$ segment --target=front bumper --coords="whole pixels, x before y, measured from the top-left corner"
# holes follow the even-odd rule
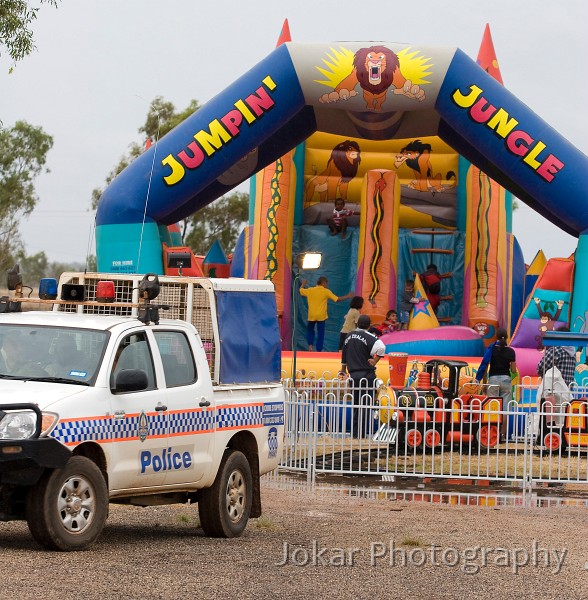
[[[13,485],[33,485],[38,481],[45,469],[62,468],[71,456],[71,451],[60,442],[52,438],[31,438],[23,440],[0,440],[0,484]]]

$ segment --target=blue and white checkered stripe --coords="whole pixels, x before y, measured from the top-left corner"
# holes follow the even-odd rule
[[[178,434],[201,433],[213,430],[214,424],[214,415],[213,411],[192,411],[188,412],[170,413],[169,418],[170,434]]]
[[[75,445],[86,441],[107,442],[114,440],[122,441],[137,439],[139,435],[139,428],[140,414],[127,416],[123,419],[106,418],[102,417],[90,418],[60,422],[52,432],[50,436],[67,445]],[[192,433],[202,433],[215,430],[215,411],[205,410],[166,413],[147,414],[148,430],[147,437],[174,435],[188,435]],[[220,406],[216,412],[216,429],[259,427],[263,425],[263,405],[234,406]]]
[[[67,444],[80,443],[86,441],[108,441],[110,438],[111,422],[109,418],[90,418],[66,422],[60,421],[50,435],[62,443]]]
[[[218,429],[243,427],[244,428],[258,426],[262,425],[262,421],[263,405],[248,405],[235,407],[227,406],[217,408],[217,416],[216,421]]]
[[[134,439],[139,436],[139,429],[140,415],[133,415],[122,419],[115,419],[112,423],[112,434],[111,438],[114,440],[121,440]],[[158,436],[163,436],[167,435],[166,425],[167,419],[164,413],[146,414],[149,431],[149,436],[153,437]]]

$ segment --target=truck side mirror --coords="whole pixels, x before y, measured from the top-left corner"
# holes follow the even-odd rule
[[[113,391],[115,393],[120,393],[141,391],[148,388],[148,377],[146,371],[139,369],[123,369],[117,374]]]

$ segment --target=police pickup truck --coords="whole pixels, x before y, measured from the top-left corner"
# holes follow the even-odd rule
[[[104,526],[110,502],[142,506],[196,502],[203,531],[212,537],[240,536],[249,519],[261,515],[260,476],[277,467],[282,449],[284,421],[284,391],[280,381],[280,344],[273,284],[266,282],[197,278],[171,278],[161,286],[167,288],[168,304],[154,304],[155,296],[144,291],[137,279],[114,278],[116,300],[96,298],[99,277],[95,274],[59,286],[60,299],[51,299],[56,310],[20,311],[21,303],[3,296],[0,301],[0,521],[25,519],[34,538],[46,548],[68,551],[86,548],[98,538]],[[182,312],[179,318],[160,318],[160,313]],[[191,320],[200,322],[199,329],[185,319],[188,304]]]

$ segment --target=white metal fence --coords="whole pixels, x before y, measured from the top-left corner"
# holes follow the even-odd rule
[[[314,380],[283,381],[287,391],[285,448],[281,468],[306,473],[310,481],[319,473],[358,475],[381,475],[386,477],[509,482],[530,490],[534,482],[588,484],[587,462],[588,442],[588,401],[580,388],[567,397],[536,404],[536,386],[525,384],[516,387],[515,398],[504,408],[493,390],[460,390],[459,397],[444,399],[414,388],[396,393],[384,386],[364,386],[354,390],[352,380]],[[501,441],[501,430],[505,433],[506,441]]]

